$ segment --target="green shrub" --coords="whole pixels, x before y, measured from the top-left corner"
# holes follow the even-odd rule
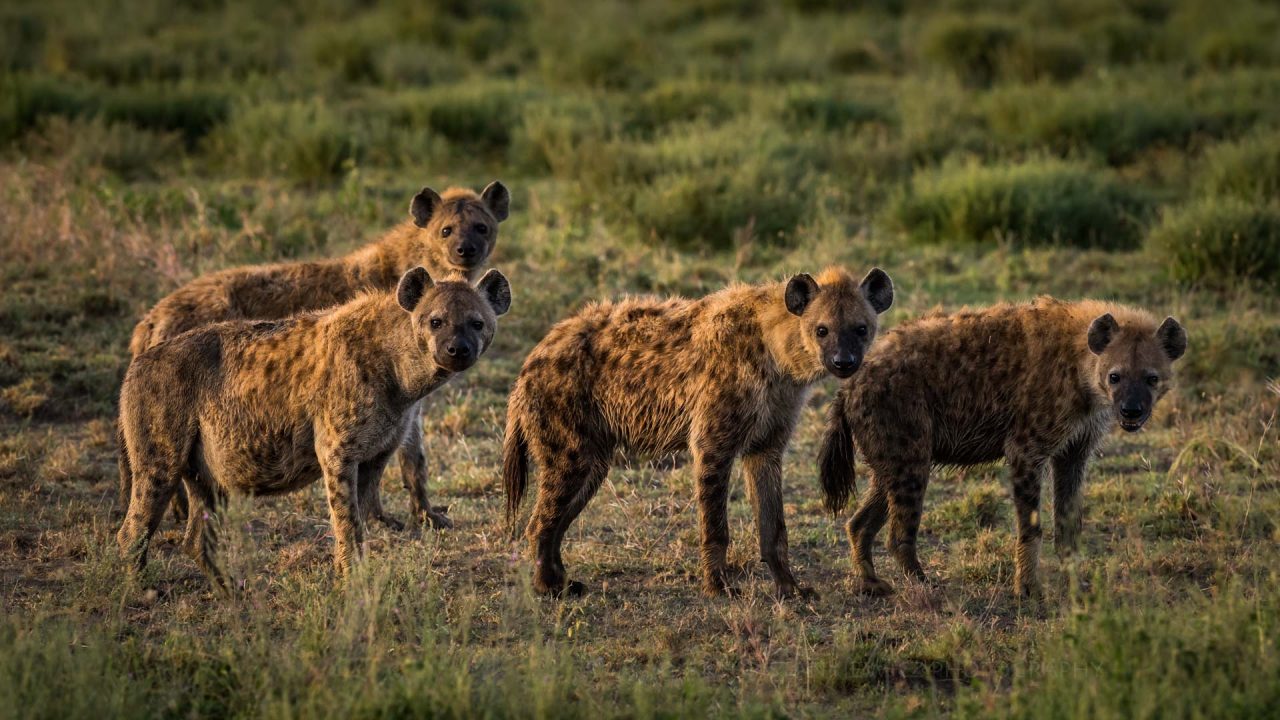
[[[42,76],[12,78],[4,83],[4,104],[0,108],[0,142],[13,140],[36,126],[42,118],[57,116],[68,118],[100,116],[110,123],[129,123],[140,129],[162,132],[178,132],[190,146],[226,119],[230,104],[223,94],[202,90],[156,86],[104,88]]]
[[[1266,112],[1265,108],[1272,102],[1261,88],[1250,88],[1250,78],[1211,78],[1198,83],[1176,82],[1171,78],[1138,76],[1114,83],[1080,82],[1060,89],[1044,85],[1005,88],[994,91],[983,102],[984,113],[993,135],[1008,143],[1066,154],[1084,151],[1097,153],[1113,165],[1124,164],[1150,148],[1162,146],[1186,148],[1196,136],[1222,136],[1248,127]],[[1273,79],[1271,87],[1280,87]]]
[[[1184,207],[1168,211],[1147,238],[1150,250],[1167,264],[1172,275],[1178,280],[1215,287],[1226,287],[1246,278],[1272,284],[1280,282],[1280,209],[1275,204],[1257,205],[1235,198],[1207,198]]]
[[[1040,32],[1022,37],[1008,50],[1003,60],[1002,74],[1007,77],[1025,81],[1045,80],[1059,82],[1072,79],[1082,72],[1087,62],[1086,53],[1081,43],[1075,36],[1063,33]]]
[[[1110,64],[1129,64],[1151,58],[1154,53],[1153,47],[1156,42],[1156,32],[1150,25],[1128,13],[1102,15],[1083,27],[1082,34],[1091,51]]]
[[[988,86],[998,79],[1006,56],[1020,39],[1020,27],[1005,18],[990,16],[945,16],[929,23],[925,28],[920,42],[922,56],[929,63],[952,70],[964,83],[980,87]]]
[[[1280,132],[1273,131],[1269,133],[1255,135],[1230,143],[1224,143],[1212,147],[1205,154],[1203,169],[1197,181],[1199,191],[1209,195],[1228,195],[1261,201],[1280,198]]]
[[[813,205],[812,192],[813,147],[771,125],[740,121],[713,128],[700,124],[684,125],[648,144],[625,139],[598,140],[576,149],[581,153],[574,166],[579,206],[598,207],[611,222],[667,244],[689,249],[731,247],[736,239],[748,236],[774,242],[785,242]]]
[[[519,123],[523,104],[532,98],[531,94],[509,83],[490,83],[466,83],[432,88],[421,95],[416,111],[422,113],[431,130],[445,137],[465,154],[501,152],[507,148]]]
[[[983,166],[976,163],[956,164],[913,177],[910,188],[892,201],[887,211],[890,220],[916,240],[925,243],[1011,241],[1018,245],[1061,244],[1085,247],[1126,248],[1136,245],[1150,204],[1141,194],[1122,185],[1106,173],[1083,164],[1051,160],[1034,160],[1015,165]]]
[[[209,149],[212,160],[245,175],[265,175],[286,177],[299,182],[310,183],[330,181],[339,176],[348,162],[356,159],[358,143],[349,123],[321,102],[294,101],[282,103],[246,104],[238,108],[229,122],[210,138]]]
[[[50,156],[60,156],[67,164],[68,169],[78,173],[93,167],[100,167],[129,180],[146,179],[158,176],[160,167],[173,162],[182,152],[181,138],[176,134],[145,131],[126,123],[110,123],[99,117],[81,120],[52,116],[42,120],[36,132],[35,145]]]
[[[782,115],[788,124],[796,128],[814,127],[827,131],[845,130],[864,123],[889,121],[889,113],[881,106],[827,91],[815,90],[793,90],[788,93],[783,104]]]
[[[637,95],[625,105],[623,126],[625,130],[647,136],[671,124],[701,120],[711,123],[722,123],[745,108],[746,102],[745,93],[736,88],[726,86],[722,83],[692,82],[666,82]]]

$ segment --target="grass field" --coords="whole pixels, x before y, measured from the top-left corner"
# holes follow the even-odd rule
[[[1275,3],[1245,0],[871,0],[853,12],[827,0],[618,1],[448,0],[245,3],[232,0],[9,0],[0,14],[0,717],[528,717],[817,716],[1131,718],[1273,717],[1280,714],[1280,15]],[[853,595],[842,523],[822,513],[814,463],[823,409],[838,386],[827,379],[816,390],[785,461],[786,509],[796,574],[819,598],[777,603],[758,555],[749,504],[735,478],[731,560],[743,569],[743,598],[709,599],[699,595],[696,511],[689,466],[645,457],[618,468],[568,536],[565,562],[591,593],[562,603],[533,596],[523,547],[505,535],[497,476],[506,394],[525,354],[555,320],[592,299],[638,292],[702,295],[732,281],[773,280],[833,263],[887,269],[898,286],[889,326],[929,310],[1044,295],[1111,298],[1179,317],[1191,336],[1176,388],[1141,434],[1113,436],[1087,482],[1083,556],[1064,562],[1046,544],[1044,605],[1020,607],[1012,597],[1012,513],[1002,466],[936,473],[926,501],[921,556],[937,586],[909,583],[882,552],[877,561],[900,593],[885,600]],[[345,253],[401,219],[420,186],[481,185],[497,177],[515,196],[492,263],[510,276],[516,300],[486,358],[432,399],[425,421],[433,500],[449,504],[455,530],[395,533],[374,525],[367,561],[347,586],[334,581],[326,506],[320,486],[281,499],[232,501],[225,518],[224,560],[242,587],[231,599],[212,592],[167,520],[145,574],[130,578],[116,556],[114,409],[132,325],[155,300],[196,275],[230,265]],[[384,504],[404,518],[409,504],[393,467],[384,484]]]

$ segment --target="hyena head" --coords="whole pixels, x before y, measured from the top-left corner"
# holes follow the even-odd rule
[[[1134,322],[1122,326],[1109,312],[1095,319],[1088,329],[1088,346],[1096,360],[1096,381],[1110,400],[1113,411],[1121,427],[1128,432],[1138,431],[1149,418],[1156,402],[1168,391],[1172,377],[1172,363],[1183,355],[1188,344],[1185,329],[1170,316],[1153,332],[1149,323]]]
[[[465,282],[434,282],[424,267],[416,267],[402,276],[397,289],[397,301],[401,307],[412,315],[412,325],[418,347],[438,365],[452,372],[460,372],[469,368],[488,347],[494,337],[497,317],[507,312],[511,302],[511,293],[508,281],[498,270],[491,269],[472,287]]]
[[[842,379],[852,376],[860,366],[866,351],[876,334],[879,315],[891,306],[894,294],[892,279],[882,270],[874,267],[859,284],[843,269],[831,268],[820,274],[817,280],[807,274],[799,274],[789,280],[785,293],[787,310],[800,318],[802,342],[806,351],[819,360],[828,372]]]
[[[411,215],[431,256],[443,262],[446,267],[464,274],[483,266],[496,244],[499,223],[507,219],[509,212],[510,196],[506,187],[499,181],[493,181],[478,195],[467,189],[454,189],[446,191],[443,197],[430,188],[423,188],[411,201]]]

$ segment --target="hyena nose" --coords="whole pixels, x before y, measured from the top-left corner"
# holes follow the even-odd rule
[[[842,353],[832,357],[832,366],[836,369],[842,371],[847,371],[856,369],[859,364],[858,358],[851,354],[847,353]]]
[[[461,245],[456,248],[457,255],[464,259],[473,259],[478,253],[478,248],[471,245]]]
[[[449,345],[446,349],[449,356],[459,358],[468,358],[472,352],[468,346],[459,344],[461,345]]]
[[[1121,405],[1120,412],[1122,417],[1126,419],[1137,419],[1141,417],[1143,413],[1143,408],[1140,404],[1134,403],[1126,403]]]

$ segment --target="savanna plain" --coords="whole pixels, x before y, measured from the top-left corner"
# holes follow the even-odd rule
[[[868,2],[447,0],[246,3],[233,0],[7,0],[0,16],[0,717],[529,717],[818,716],[1120,718],[1276,717],[1280,710],[1280,6],[1247,0],[873,0]],[[883,551],[876,559],[898,594],[876,599],[854,594],[842,520],[824,513],[814,466],[824,410],[838,385],[825,379],[805,408],[783,470],[793,569],[818,597],[776,601],[740,480],[731,496],[732,563],[742,571],[740,598],[706,598],[699,593],[697,512],[686,458],[635,458],[617,468],[566,538],[566,564],[589,593],[557,601],[532,594],[526,550],[505,528],[498,474],[507,393],[525,355],[556,320],[591,300],[635,293],[702,295],[734,281],[770,281],[831,265],[886,268],[897,284],[887,327],[932,310],[1051,295],[1113,299],[1179,318],[1190,335],[1175,387],[1142,433],[1112,435],[1087,478],[1081,554],[1059,559],[1046,536],[1042,603],[1019,603],[1011,593],[1013,518],[1003,466],[937,470],[927,492],[920,551],[933,585],[906,580]],[[233,498],[223,516],[223,560],[237,587],[220,595],[180,550],[181,528],[166,519],[145,572],[133,577],[118,557],[114,412],[132,325],[159,297],[201,273],[241,264],[342,255],[402,220],[422,185],[480,187],[496,178],[512,189],[512,209],[490,263],[510,277],[515,300],[485,358],[430,399],[424,422],[433,503],[448,504],[454,529],[393,531],[371,523],[368,556],[348,583],[337,582],[322,486],[274,499]],[[408,519],[408,499],[392,466],[382,488],[390,514]]]

